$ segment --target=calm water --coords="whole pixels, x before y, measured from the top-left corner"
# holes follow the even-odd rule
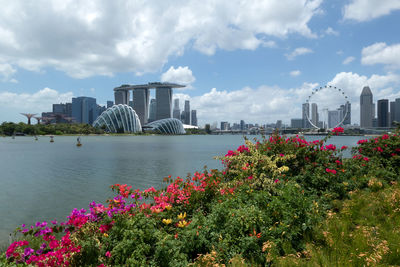
[[[152,186],[160,188],[164,177],[169,175],[185,177],[190,172],[201,171],[206,164],[209,168],[218,168],[222,166],[219,161],[212,159],[217,155],[223,155],[230,149],[235,149],[244,142],[242,136],[236,135],[204,136],[96,136],[82,137],[83,147],[76,147],[76,137],[71,136],[55,137],[55,143],[49,143],[49,137],[40,137],[37,142],[32,137],[0,138],[0,244],[8,242],[8,235],[21,223],[32,224],[38,221],[53,219],[64,220],[73,208],[87,208],[88,204],[93,201],[104,203],[107,198],[112,196],[109,186],[116,183],[131,185],[135,188],[145,189]],[[339,136],[331,138],[330,142],[334,144],[352,146],[362,137],[343,137]],[[309,137],[308,140],[313,140],[321,137]]]

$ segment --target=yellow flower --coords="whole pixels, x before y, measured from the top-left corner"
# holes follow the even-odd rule
[[[106,237],[108,237],[108,234],[106,233],[102,234]]]
[[[163,219],[162,222],[166,225],[170,224],[172,221],[172,219]]]
[[[187,224],[188,223],[184,220],[178,222],[178,227],[182,228],[186,226]]]
[[[168,210],[171,210],[172,206],[170,205],[168,205],[164,207]]]
[[[178,216],[178,219],[181,220],[185,218],[186,218],[186,212],[182,213],[184,214],[180,213]]]

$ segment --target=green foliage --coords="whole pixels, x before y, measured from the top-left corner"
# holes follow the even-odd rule
[[[16,133],[22,133],[28,135],[51,135],[74,134],[101,134],[105,131],[102,129],[95,128],[88,124],[71,124],[61,123],[45,125],[43,124],[38,124],[30,125],[20,122],[22,123],[3,122],[0,126],[0,133],[10,136]]]
[[[109,266],[209,266],[225,264],[231,266],[292,266],[296,264],[315,266],[321,265],[358,266],[379,264],[383,265],[396,264],[400,259],[400,231],[397,226],[400,219],[400,187],[395,185],[398,178],[397,156],[398,135],[383,136],[373,141],[361,142],[354,150],[354,158],[342,159],[343,147],[339,149],[332,145],[325,145],[328,137],[320,141],[308,142],[301,137],[285,138],[275,135],[254,143],[246,140],[246,144],[220,158],[226,166],[224,170],[205,170],[185,179],[165,179],[168,185],[163,189],[133,190],[126,185],[112,185],[117,194],[115,198],[108,200],[109,206],[92,204],[90,216],[74,210],[65,227],[69,227],[72,243],[79,247],[79,253],[69,254],[71,264],[77,266],[97,266],[103,264]],[[372,144],[383,145],[386,154],[376,153]],[[32,235],[32,248],[37,250],[41,239]],[[35,230],[27,233],[33,235],[39,231]]]

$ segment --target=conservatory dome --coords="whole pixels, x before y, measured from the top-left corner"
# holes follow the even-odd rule
[[[94,121],[93,126],[96,127],[101,127],[105,126],[107,132],[115,133],[119,132],[130,133],[142,132],[142,128],[138,116],[134,110],[130,106],[123,104],[119,104],[111,107],[106,110]]]
[[[150,128],[154,131],[164,134],[175,134],[173,135],[181,134],[185,134],[186,132],[181,121],[177,119],[173,118],[167,118],[165,119],[158,120],[147,124],[148,125],[145,126]]]

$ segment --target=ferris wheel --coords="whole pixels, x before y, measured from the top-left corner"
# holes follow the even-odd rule
[[[326,86],[314,89],[305,102],[308,104],[317,102],[316,100],[317,96],[323,95],[327,98],[334,97],[339,100],[342,105],[343,103],[345,108],[341,111],[343,111],[340,117],[337,121],[338,121],[333,128],[337,127],[343,124],[347,117],[350,116],[350,110],[349,106],[350,106],[349,98],[346,94],[342,89],[335,86],[325,85]],[[318,122],[314,120],[314,121],[309,117],[309,112],[305,112],[305,116],[307,120],[312,127],[316,129],[322,128],[318,126]],[[324,107],[323,111],[328,113],[328,109]]]

